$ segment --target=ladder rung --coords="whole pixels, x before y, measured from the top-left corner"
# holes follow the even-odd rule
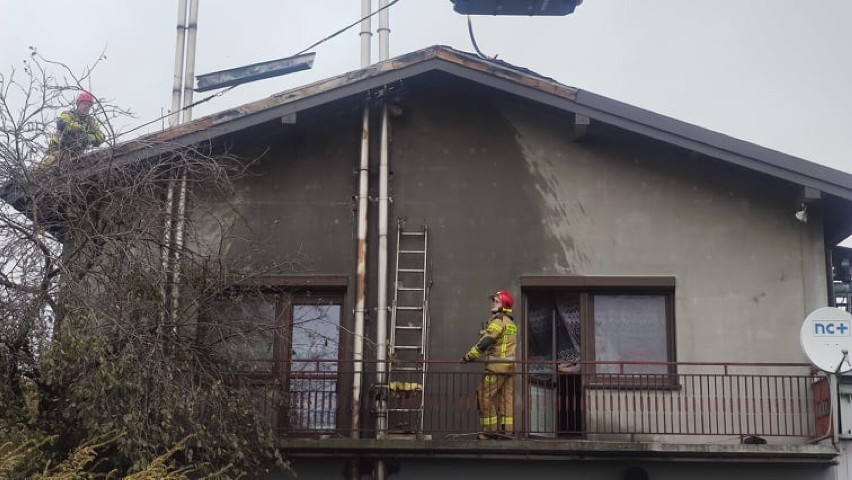
[[[392,372],[411,372],[409,371],[423,372],[423,369],[419,367],[391,367]],[[412,363],[414,362],[409,362]]]
[[[414,408],[389,408],[388,411],[391,412],[420,412],[424,409]]]
[[[417,350],[422,349],[422,347],[418,345],[394,345],[393,348],[397,350]]]
[[[422,236],[426,235],[424,231],[403,231],[399,232],[401,236]]]
[[[402,254],[424,254],[427,252],[423,250],[400,250],[399,253]]]
[[[401,268],[397,270],[401,273],[424,273],[424,269],[405,268]]]
[[[396,308],[397,310],[406,311],[419,311],[423,310],[423,307],[419,306],[397,306]]]
[[[405,325],[407,326],[396,326],[395,328],[399,330],[415,330],[422,329],[422,326],[409,326]]]
[[[424,291],[424,289],[423,288],[413,287],[398,287],[397,290],[402,291]]]

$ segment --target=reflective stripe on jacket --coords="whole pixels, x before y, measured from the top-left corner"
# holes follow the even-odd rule
[[[99,145],[106,139],[97,120],[91,115],[81,115],[74,110],[70,110],[62,113],[57,120],[57,131],[50,140],[49,150],[53,152],[60,150],[65,151],[73,155],[78,155],[84,152],[87,148]]]
[[[486,363],[486,369],[496,372],[504,372],[513,370],[514,366],[512,363],[504,363],[499,361],[502,360],[510,362],[514,361],[516,351],[518,331],[518,327],[510,316],[503,312],[498,312],[490,319],[483,336],[477,345],[483,344],[483,340],[487,342],[486,338],[491,338],[494,342],[484,351]]]

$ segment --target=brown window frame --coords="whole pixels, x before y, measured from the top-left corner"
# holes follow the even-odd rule
[[[678,388],[676,361],[676,325],[675,306],[676,278],[672,276],[523,276],[520,281],[524,316],[523,321],[523,332],[528,339],[528,293],[536,291],[569,291],[578,294],[580,307],[581,351],[581,359],[595,359],[594,295],[662,295],[665,299],[667,366],[665,374],[644,374],[638,373],[632,378],[624,377],[625,373],[610,374],[596,372],[595,364],[581,363],[581,372],[583,376],[583,388],[653,389],[662,390]],[[525,359],[529,359],[527,349],[528,341],[524,341],[522,346]]]
[[[300,375],[292,370],[293,339],[294,305],[337,305],[340,309],[337,361],[345,358],[349,318],[346,314],[347,286],[347,276],[267,275],[253,278],[249,281],[231,287],[222,295],[226,295],[245,291],[251,291],[269,299],[274,306],[275,332],[272,343],[271,367],[268,371],[260,370],[241,373],[251,385],[261,387],[265,385],[276,386],[282,398],[290,398],[291,380],[300,378],[314,378],[309,374]],[[335,400],[336,410],[333,429],[311,428],[294,430],[291,424],[291,417],[287,402],[282,402],[277,412],[277,423],[271,426],[279,433],[286,433],[290,435],[312,435],[343,431],[346,427],[348,420],[341,406],[345,405],[346,397],[347,366],[343,363],[338,363],[335,373]],[[248,362],[261,359],[246,358]]]

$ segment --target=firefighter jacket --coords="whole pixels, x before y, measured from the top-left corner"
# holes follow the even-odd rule
[[[64,152],[73,156],[80,155],[88,148],[99,145],[104,141],[105,137],[97,120],[91,115],[82,115],[75,110],[71,110],[61,114],[57,120],[56,125],[57,131],[51,139],[49,147],[49,152]]]
[[[483,335],[475,346],[471,348],[468,355],[473,361],[484,353],[484,360],[486,364],[486,370],[494,372],[509,372],[514,370],[514,364],[509,362],[515,362],[518,329],[511,316],[503,311],[499,311],[489,321]]]

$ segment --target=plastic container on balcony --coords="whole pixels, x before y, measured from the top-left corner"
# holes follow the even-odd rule
[[[471,15],[499,15],[532,16],[564,16],[573,13],[576,7],[581,4],[583,0],[452,0],[456,13]]]

